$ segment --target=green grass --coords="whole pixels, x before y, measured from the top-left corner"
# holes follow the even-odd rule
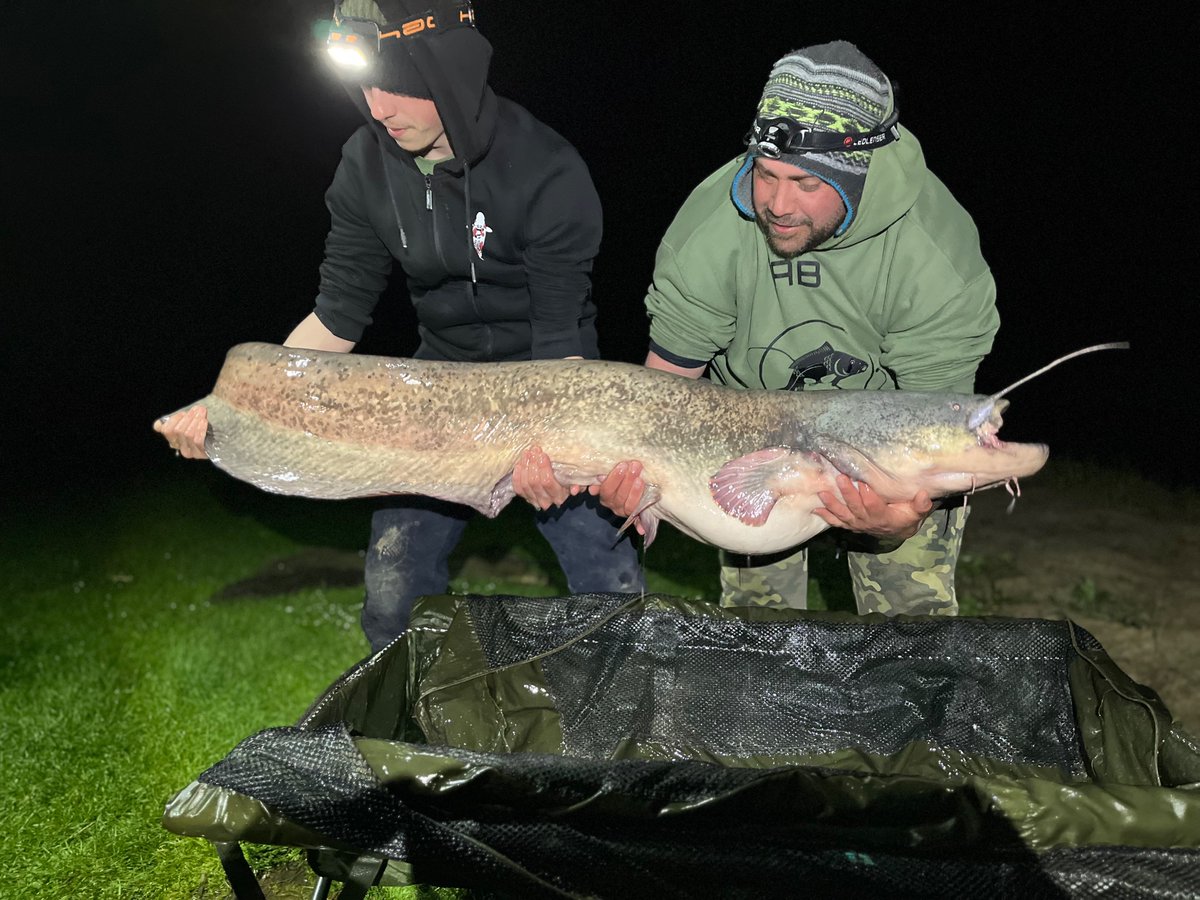
[[[7,870],[0,882],[0,897],[179,898],[226,896],[224,877],[207,842],[171,835],[159,823],[165,801],[245,737],[263,728],[293,723],[324,688],[369,651],[358,624],[362,588],[312,589],[274,598],[211,602],[214,593],[310,545],[355,551],[365,544],[370,510],[365,502],[330,503],[269,496],[197,465],[98,497],[82,494],[8,512],[0,529],[0,583],[7,586],[0,658],[0,799]],[[550,550],[535,530],[527,508],[513,503],[497,523],[476,518],[454,558],[453,591],[560,596],[567,591]],[[716,553],[666,528],[649,553],[647,576],[651,590],[698,598],[716,589]],[[299,852],[250,847],[251,862],[260,868],[299,858]],[[374,889],[379,897],[430,896],[415,889]]]
[[[279,598],[215,605],[208,600],[219,588],[253,573],[267,560],[299,549],[307,522],[289,530],[271,526],[282,505],[266,502],[261,517],[238,512],[230,499],[251,507],[259,500],[237,490],[210,491],[211,479],[190,477],[159,488],[149,483],[117,500],[55,504],[55,513],[6,516],[0,572],[6,591],[0,681],[0,786],[7,862],[0,897],[188,898],[207,880],[210,896],[222,896],[225,881],[206,842],[172,836],[158,824],[165,801],[244,737],[267,726],[292,723],[329,683],[368,651],[357,622],[358,590],[310,591]]]

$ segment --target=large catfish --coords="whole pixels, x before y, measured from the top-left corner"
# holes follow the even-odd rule
[[[1049,454],[1045,445],[1005,443],[997,436],[1008,401],[994,395],[841,390],[806,391],[738,390],[619,361],[571,360],[493,363],[440,362],[295,349],[257,342],[231,348],[211,394],[198,401],[208,412],[207,454],[219,468],[266,491],[317,498],[344,498],[394,494],[419,494],[464,504],[493,517],[512,500],[511,472],[525,449],[539,444],[552,460],[556,477],[565,485],[597,483],[621,459],[641,459],[648,488],[641,517],[649,544],[661,519],[696,539],[734,552],[762,554],[799,545],[828,526],[812,512],[840,472],[869,485],[889,502],[911,499],[922,488],[936,498],[1010,483],[1041,470]]]

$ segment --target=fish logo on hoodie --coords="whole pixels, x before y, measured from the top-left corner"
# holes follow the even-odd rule
[[[486,238],[486,234],[491,233],[493,229],[487,226],[483,212],[481,211],[477,213],[471,228],[473,246],[479,258],[483,260],[483,251]]]

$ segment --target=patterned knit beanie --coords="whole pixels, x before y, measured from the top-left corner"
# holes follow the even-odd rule
[[[843,134],[867,132],[879,126],[890,111],[891,88],[887,78],[877,66],[851,43],[836,41],[793,51],[776,62],[767,81],[756,114],[756,119],[786,118],[818,131]],[[825,181],[839,192],[847,208],[847,215],[837,233],[843,233],[855,215],[862,195],[873,150],[784,153],[778,157],[780,161],[802,168]],[[733,200],[745,215],[754,218],[749,171],[755,157],[763,154],[752,140],[744,164],[734,178]]]

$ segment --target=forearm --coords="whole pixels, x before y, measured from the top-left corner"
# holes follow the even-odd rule
[[[571,318],[558,321],[548,321],[546,317],[531,316],[531,359],[581,358],[585,355],[578,313]]]
[[[702,365],[697,367],[687,367],[678,365],[663,358],[652,349],[647,355],[644,365],[649,368],[665,371],[691,378],[699,378],[703,373],[706,367]]]
[[[322,323],[314,311],[294,328],[284,342],[284,346],[335,352],[350,352],[355,346],[355,342],[337,337]]]
[[[325,197],[330,216],[330,229],[326,237],[324,256],[319,268],[319,281],[315,305],[320,322],[302,323],[304,330],[297,339],[326,342],[331,338],[316,326],[321,326],[337,339],[352,344],[360,340],[364,330],[372,322],[372,314],[380,296],[387,286],[394,262],[392,255],[368,213],[371,198],[379,189],[372,175],[361,171],[360,160],[345,156]],[[307,348],[328,349],[327,343],[303,343]],[[347,349],[344,343],[338,349]]]
[[[989,271],[962,287],[954,295],[940,298],[931,290],[927,296],[928,307],[915,308],[910,316],[892,323],[884,341],[881,364],[895,375],[899,390],[973,393],[976,372],[981,361],[990,350],[1000,322],[995,301],[995,285]],[[926,316],[918,322],[917,316]]]
[[[583,161],[572,148],[564,146],[551,156],[531,187],[524,227],[526,242],[522,249],[522,261],[527,280],[531,334],[531,355],[533,359],[583,357],[595,355],[593,323],[595,312],[592,296],[591,273],[602,235],[602,213],[599,199]]]

